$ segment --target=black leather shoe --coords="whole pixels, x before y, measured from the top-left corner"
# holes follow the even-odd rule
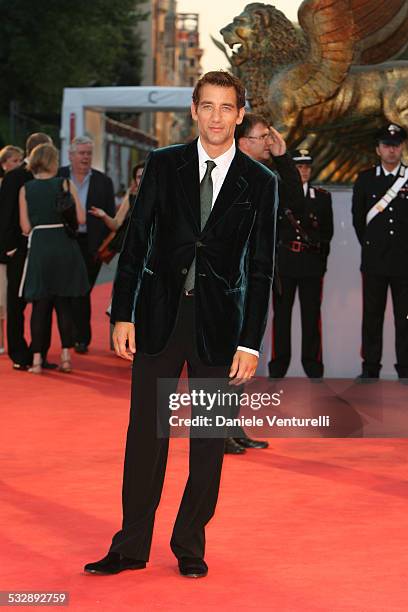
[[[78,343],[75,343],[74,348],[75,352],[79,354],[84,354],[88,353],[88,346],[84,343],[80,342],[76,342]]]
[[[190,578],[201,578],[205,577],[208,573],[208,567],[204,560],[197,558],[192,558],[184,557],[178,560],[179,570],[181,575]]]
[[[323,377],[312,376],[308,376],[309,380],[312,384],[322,384],[323,382]]]
[[[367,372],[362,372],[355,380],[356,383],[365,384],[370,384],[378,382],[379,378],[379,374],[374,374]]]
[[[13,363],[13,369],[17,371],[27,371],[31,366],[27,364]]]
[[[42,362],[42,368],[45,369],[51,370],[55,370],[58,368],[58,364],[52,363],[50,363],[50,362],[46,360]]]
[[[263,449],[268,448],[269,444],[267,441],[263,441],[252,439],[248,437],[241,437],[237,438],[234,438],[234,441],[239,445],[245,449],[249,448],[250,449]]]
[[[138,560],[131,559],[123,556],[119,553],[114,552],[110,552],[102,559],[95,562],[86,564],[84,567],[84,572],[99,575],[111,575],[119,573],[126,570],[131,570],[144,569],[146,566],[146,562]]]
[[[280,380],[284,378],[285,376],[285,374],[278,372],[270,372],[269,374],[269,378],[272,380]]]
[[[226,438],[225,443],[225,448],[224,453],[227,454],[235,454],[233,455],[243,454],[246,452],[245,448],[236,442],[234,438]]]

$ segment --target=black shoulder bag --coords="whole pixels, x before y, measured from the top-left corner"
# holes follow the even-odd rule
[[[56,205],[57,211],[61,218],[61,220],[64,225],[65,230],[69,237],[75,238],[78,228],[78,222],[76,212],[76,207],[74,198],[70,190],[70,186],[69,179],[62,179],[60,189],[57,194]],[[67,189],[63,188],[66,181]]]

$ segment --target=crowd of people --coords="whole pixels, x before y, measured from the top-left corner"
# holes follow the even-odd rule
[[[92,167],[93,142],[89,137],[75,137],[69,148],[69,165],[59,168],[57,151],[46,134],[36,133],[27,138],[25,154],[19,147],[7,145],[0,152],[0,209],[2,221],[0,228],[0,355],[5,352],[6,320],[8,353],[15,369],[39,373],[45,368],[56,368],[46,359],[51,339],[52,311],[56,312],[62,347],[59,369],[64,372],[72,371],[70,348],[81,354],[87,353],[92,338],[90,294],[103,262],[108,262],[121,250],[144,167],[144,161],[133,167],[130,187],[116,208],[112,179]],[[307,149],[296,150],[289,154],[279,133],[260,115],[247,113],[234,131],[237,148],[251,158],[274,169],[279,177],[278,239],[276,245],[277,262],[273,290],[273,335],[269,374],[272,379],[284,377],[290,365],[291,353],[291,320],[295,293],[299,294],[302,330],[302,362],[306,375],[313,380],[320,380],[324,373],[321,328],[322,289],[333,232],[333,212],[330,192],[310,183],[313,160]],[[405,218],[398,213],[397,201],[406,198],[405,182],[394,197],[387,192],[396,181],[405,178],[405,167],[402,161],[402,145],[406,138],[406,131],[393,123],[379,132],[377,144],[378,165],[360,176],[355,186],[353,198],[353,220],[363,251],[362,271],[364,300],[362,345],[363,363],[360,379],[377,379],[381,369],[382,333],[387,287],[391,286],[396,328],[397,373],[402,383],[408,378],[407,322],[404,314],[408,307],[405,267],[399,271],[397,259],[403,248],[400,242],[400,227]],[[78,228],[75,238],[68,236],[55,205],[58,193],[63,187],[64,181],[75,200]],[[396,199],[395,205],[379,203],[388,210],[366,229],[366,210],[369,202],[383,199],[385,189],[385,199]],[[24,338],[24,312],[27,302],[32,302],[31,344]],[[247,439],[227,440],[227,452],[239,453],[251,446]],[[379,247],[365,237],[386,219],[387,231],[373,236]],[[267,446],[259,442],[254,445],[260,448]]]
[[[87,353],[91,342],[91,303],[90,294],[108,250],[112,256],[120,251],[144,163],[139,164],[133,169],[131,185],[116,211],[113,184],[110,178],[92,167],[93,141],[87,137],[77,137],[72,141],[69,151],[69,166],[59,167],[59,155],[49,136],[43,133],[33,133],[26,140],[26,151],[9,144],[0,151],[1,179],[0,198],[0,353],[5,353],[5,336],[7,336],[7,351],[15,370],[39,374],[45,369],[58,369],[66,374],[72,371],[71,348],[81,354]],[[61,340],[61,358],[59,364],[49,363],[47,356],[51,341],[52,312],[55,311]],[[66,225],[58,207],[58,200],[62,191],[68,191],[74,202],[75,232]],[[24,316],[27,303],[32,303],[30,324],[31,340],[27,341],[24,330]]]

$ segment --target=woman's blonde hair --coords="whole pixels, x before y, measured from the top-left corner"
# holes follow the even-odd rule
[[[7,145],[1,149],[0,152],[0,164],[7,162],[9,158],[10,158],[15,155],[19,155],[22,158],[24,154],[24,151],[20,148],[16,146],[12,145]]]
[[[41,172],[49,172],[56,166],[58,166],[59,157],[59,153],[55,146],[46,142],[42,144],[38,145],[32,150],[28,159],[28,168],[33,174],[37,174]]]

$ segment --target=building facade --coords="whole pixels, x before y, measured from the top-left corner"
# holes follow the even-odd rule
[[[177,13],[177,0],[151,0],[146,3],[146,11],[149,11],[149,18],[140,25],[143,42],[144,63],[142,85],[177,86],[193,86],[201,74],[201,59],[203,52],[200,47],[199,32],[199,15],[194,13]],[[194,135],[194,130],[189,113],[145,113],[140,118],[140,126],[143,130],[153,134],[161,146],[187,140]]]

